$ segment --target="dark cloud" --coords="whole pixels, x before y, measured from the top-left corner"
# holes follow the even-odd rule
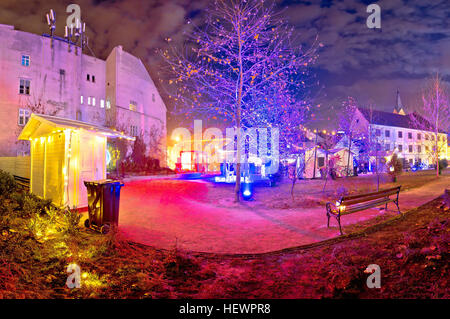
[[[439,71],[447,81],[450,77],[450,18],[450,4],[448,0],[426,0],[336,1],[329,0],[293,1],[277,0],[281,8],[287,8],[283,12],[295,27],[303,43],[311,43],[317,34],[322,45],[315,69],[323,89],[319,91],[318,101],[322,106],[322,118],[329,117],[332,106],[337,107],[346,96],[354,96],[362,103],[373,102],[380,109],[390,110],[394,106],[396,89],[400,89],[404,103],[412,108],[416,104],[418,95],[427,76]],[[141,58],[155,78],[160,67],[160,62],[154,49],[165,46],[164,38],[171,37],[175,43],[183,42],[183,31],[187,28],[186,17],[202,22],[204,8],[211,2],[207,0],[114,0],[76,0],[82,11],[82,19],[87,23],[91,47],[97,56],[105,58],[113,47],[120,44],[128,51]],[[38,33],[47,32],[44,15],[51,7],[56,11],[58,18],[57,33],[62,36],[66,18],[65,7],[75,1],[0,0],[0,23],[15,25],[18,29]],[[367,29],[366,24],[366,6],[374,1],[381,6],[381,30]]]

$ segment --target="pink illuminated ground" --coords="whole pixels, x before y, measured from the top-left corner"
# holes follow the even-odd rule
[[[328,229],[326,225],[325,208],[321,205],[307,208],[270,209],[258,205],[257,201],[240,205],[232,204],[231,188],[218,187],[213,184],[201,181],[192,181],[168,179],[149,179],[127,182],[122,190],[119,221],[120,231],[131,240],[160,248],[169,249],[175,247],[194,251],[224,253],[256,253],[272,251],[311,243],[331,238],[339,235],[336,221],[331,219],[332,227]],[[429,183],[421,187],[402,192],[400,198],[400,206],[403,211],[416,207],[442,194],[444,189],[449,183],[449,176],[433,183]],[[371,219],[382,214],[396,215],[394,203],[390,205],[388,212],[372,209],[348,215],[342,218],[343,226]],[[262,193],[284,191],[285,187],[255,189]]]

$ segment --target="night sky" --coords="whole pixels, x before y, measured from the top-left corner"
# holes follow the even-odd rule
[[[331,128],[342,101],[348,96],[353,96],[362,104],[373,103],[377,109],[392,111],[396,101],[396,90],[400,90],[403,103],[408,111],[414,110],[420,102],[420,91],[428,77],[439,70],[445,81],[450,81],[450,0],[423,0],[411,1],[397,0],[375,1],[313,1],[278,1],[280,8],[287,8],[284,13],[295,27],[304,43],[311,43],[317,34],[324,45],[320,50],[318,61],[312,70],[320,84],[315,89],[315,102],[322,105],[316,115],[323,120],[320,126]],[[203,10],[210,1],[166,0],[162,1],[146,0],[80,0],[76,1],[0,0],[0,23],[15,25],[16,29],[41,34],[48,31],[44,15],[53,7],[57,16],[57,35],[63,36],[67,15],[64,10],[69,3],[78,3],[81,7],[82,20],[87,24],[90,45],[97,57],[105,58],[113,47],[120,44],[127,51],[141,58],[146,65],[157,85],[161,60],[155,52],[155,48],[164,48],[166,44],[164,39],[170,36],[175,44],[182,40],[187,17],[197,20],[197,25],[202,19]],[[381,30],[368,29],[366,25],[366,6],[372,2],[381,6]],[[169,131],[174,126],[173,119],[169,123]],[[170,102],[165,101],[170,111]]]

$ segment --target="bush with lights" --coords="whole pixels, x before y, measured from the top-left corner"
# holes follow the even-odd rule
[[[389,168],[388,172],[391,177],[392,177],[392,181],[395,182],[397,181],[397,176],[399,176],[402,172],[403,167],[402,162],[398,157],[396,153],[394,153],[388,163],[388,168]]]

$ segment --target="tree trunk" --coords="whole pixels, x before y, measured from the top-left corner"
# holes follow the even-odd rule
[[[291,195],[293,202],[294,200],[294,188],[297,178],[297,176],[295,176],[293,179],[292,185],[291,188]],[[295,173],[296,174],[296,170]]]
[[[352,138],[352,133],[350,133],[349,147],[348,149],[349,151],[347,163],[347,170],[346,175],[348,178],[349,174],[349,166],[351,150]]]
[[[241,158],[241,106],[243,83],[243,74],[242,51],[242,47],[240,23],[241,19],[237,19],[239,20],[238,25],[238,46],[239,52],[238,56],[239,66],[239,82],[237,90],[237,106],[236,115],[237,137],[237,141],[236,164],[236,173],[235,196],[235,202],[240,202],[240,186],[241,182],[240,178]]]
[[[438,132],[436,132],[436,142],[435,149],[436,165],[436,178],[439,178],[439,157],[438,140]]]

